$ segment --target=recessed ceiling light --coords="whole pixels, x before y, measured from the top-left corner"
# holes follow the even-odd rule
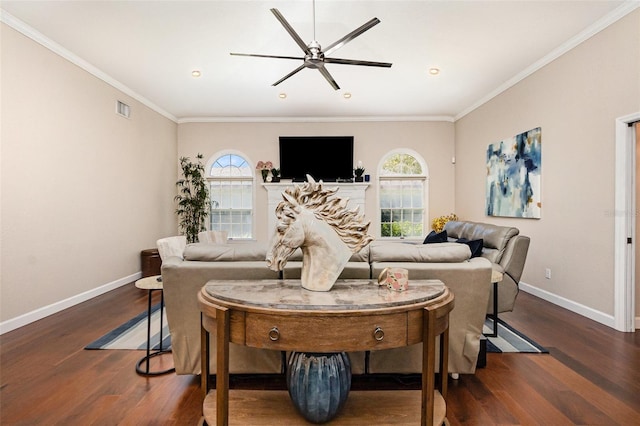
[[[350,99],[352,96],[352,94],[348,92],[345,92],[343,95],[344,98],[346,99]]]
[[[286,93],[281,93],[277,96],[279,96],[279,98],[284,99],[288,96],[287,95]]]
[[[429,74],[434,75],[438,75],[440,73],[440,69],[438,68],[433,67],[429,69]]]
[[[197,78],[201,76],[201,71],[199,70],[193,70],[191,74],[193,76],[191,77]]]

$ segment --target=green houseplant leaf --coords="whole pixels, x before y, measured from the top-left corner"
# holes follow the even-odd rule
[[[183,177],[176,182],[178,193],[175,198],[177,202],[176,213],[179,219],[179,224],[180,230],[186,237],[188,243],[193,243],[197,241],[197,237],[199,232],[206,230],[206,219],[209,213],[209,196],[204,166],[201,161],[203,158],[202,154],[197,154],[197,162],[193,162],[187,157],[180,157],[180,164]]]

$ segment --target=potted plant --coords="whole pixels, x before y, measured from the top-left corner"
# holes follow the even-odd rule
[[[192,243],[197,242],[198,232],[206,230],[206,219],[209,213],[209,196],[205,174],[205,170],[201,160],[203,159],[202,154],[197,154],[197,162],[193,162],[187,157],[180,157],[180,164],[183,177],[176,182],[178,193],[175,198],[177,202],[178,206],[176,210],[179,220],[179,226],[181,231],[186,237],[188,243]]]
[[[262,162],[264,161],[258,161],[258,162],[255,169],[260,170],[263,181],[263,182],[267,182],[267,179],[269,172],[273,167],[272,162],[270,161]]]
[[[363,177],[365,170],[365,168],[361,166],[358,166],[358,167],[354,169],[355,181],[358,182],[362,182],[364,181],[364,177]]]
[[[272,178],[272,182],[280,182],[280,169],[278,168],[272,168],[271,171]]]

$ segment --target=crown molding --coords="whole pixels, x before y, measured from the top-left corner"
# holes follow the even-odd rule
[[[450,116],[353,116],[339,117],[334,117],[184,117],[177,120],[177,124],[190,123],[265,123],[289,123],[304,122],[308,123],[315,122],[443,122],[454,122],[454,117]]]
[[[460,119],[518,83],[577,46],[640,7],[640,1],[636,0],[627,0],[617,8],[578,34],[523,70],[491,92],[486,95],[473,104],[459,113],[454,118],[454,122]]]
[[[177,122],[177,118],[173,115],[131,89],[107,74],[96,67],[47,37],[24,22],[15,17],[4,10],[0,8],[0,21],[46,48],[96,77],[120,91],[143,104],[156,112],[174,122]]]

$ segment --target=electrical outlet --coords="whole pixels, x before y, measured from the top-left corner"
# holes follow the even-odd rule
[[[551,279],[551,270],[550,268],[546,268],[545,271],[545,278],[547,279]]]

